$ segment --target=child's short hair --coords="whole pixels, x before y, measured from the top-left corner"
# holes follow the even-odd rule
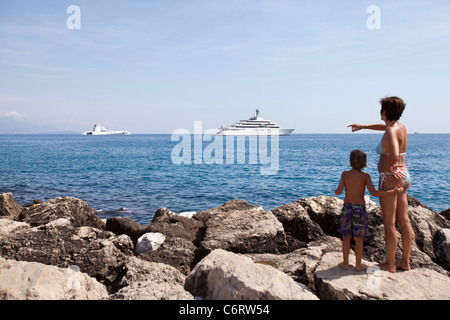
[[[350,156],[350,165],[355,169],[359,169],[359,170],[365,167],[366,167],[366,155],[363,151],[356,149],[358,150],[355,150],[351,151]]]

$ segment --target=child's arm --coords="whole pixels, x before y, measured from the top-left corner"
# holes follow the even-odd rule
[[[342,173],[340,181],[338,186],[336,190],[335,191],[335,195],[339,195],[342,194],[344,187],[344,173]]]
[[[374,186],[373,185],[371,178],[369,174],[367,174],[366,177],[366,185],[368,190],[372,196],[377,197],[381,197],[390,195],[401,192],[405,189],[399,185],[392,189],[384,191],[385,190],[376,190]]]

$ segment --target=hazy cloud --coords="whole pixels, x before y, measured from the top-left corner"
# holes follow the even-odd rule
[[[16,111],[13,111],[9,112],[0,114],[0,117],[19,118],[27,117],[26,116],[26,114],[23,114]]]

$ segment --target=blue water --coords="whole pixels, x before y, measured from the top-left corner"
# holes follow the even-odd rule
[[[250,164],[248,159],[242,164],[233,163],[223,164],[174,164],[171,157],[172,149],[180,142],[171,140],[171,135],[90,136],[72,135],[0,135],[0,192],[12,192],[16,200],[23,205],[37,199],[46,200],[61,196],[73,196],[81,199],[97,211],[100,217],[127,216],[143,224],[149,224],[155,211],[164,206],[177,213],[185,211],[199,211],[218,206],[231,199],[242,198],[255,205],[261,205],[267,210],[310,196],[333,195],[342,171],[349,169],[349,152],[354,149],[360,149],[367,153],[368,165],[365,171],[371,174],[375,187],[378,181],[377,166],[378,156],[374,150],[382,135],[378,134],[299,134],[279,138],[279,171],[273,175],[261,175],[261,163]],[[437,212],[450,208],[450,134],[410,134],[408,140],[407,163],[412,179],[409,193]],[[203,148],[210,143],[205,141]]]

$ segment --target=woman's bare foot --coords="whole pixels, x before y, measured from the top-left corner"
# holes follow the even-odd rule
[[[394,273],[396,272],[396,268],[395,264],[391,264],[393,265],[386,263],[388,262],[383,262],[385,263],[378,264],[378,267],[382,270],[392,272],[390,273]]]
[[[409,260],[408,262],[400,261],[399,262],[396,267],[397,271],[399,269],[406,271],[410,270]]]
[[[369,266],[365,264],[362,263],[358,266],[359,265],[355,266],[355,270],[359,272],[360,271],[366,270]]]
[[[343,261],[339,263],[339,265],[342,269],[347,270],[349,269],[349,263],[344,261]]]

